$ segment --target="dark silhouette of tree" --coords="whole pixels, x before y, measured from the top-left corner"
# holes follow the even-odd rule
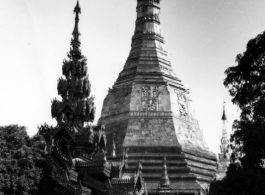
[[[232,102],[237,105],[241,112],[239,120],[234,121],[233,128],[234,132],[231,136],[231,143],[230,147],[232,151],[231,160],[232,162],[229,167],[227,172],[227,176],[221,183],[220,194],[231,194],[235,195],[239,194],[250,195],[254,195],[265,194],[265,171],[264,167],[265,151],[265,31],[256,37],[248,42],[246,50],[243,54],[237,54],[236,61],[237,65],[229,68],[224,72],[227,76],[224,81],[224,85],[228,88],[231,96],[233,97]]]
[[[41,136],[37,135],[32,138],[29,137],[26,131],[26,127],[15,125],[0,127],[0,194],[7,195],[34,195],[38,194],[38,190],[37,185],[40,179],[41,175],[41,169],[45,166],[44,149],[44,142]]]

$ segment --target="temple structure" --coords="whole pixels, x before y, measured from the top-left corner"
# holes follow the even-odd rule
[[[40,182],[39,191],[41,195],[140,195],[147,194],[146,186],[142,174],[142,165],[140,160],[133,169],[127,170],[128,166],[128,154],[125,148],[117,162],[112,162],[107,159],[106,154],[106,138],[104,125],[92,126],[95,114],[94,97],[90,96],[90,84],[87,73],[86,57],[81,53],[80,46],[81,43],[79,38],[80,34],[78,29],[79,17],[81,11],[78,1],[74,10],[75,16],[75,26],[72,35],[70,52],[68,54],[68,59],[63,61],[62,71],[64,76],[59,78],[57,88],[62,100],[53,99],[51,108],[52,117],[56,119],[58,123],[56,127],[49,126],[45,124],[39,128],[39,134],[43,135],[46,142],[46,146],[45,150],[47,154],[46,162],[47,166],[43,170],[43,176]]]
[[[225,110],[225,102],[224,100],[223,111],[222,119],[223,123],[222,136],[221,141],[220,152],[218,155],[217,171],[216,176],[216,180],[220,180],[224,178],[222,177],[225,177],[227,169],[230,163],[230,155],[228,151],[228,143],[226,126],[227,118]]]
[[[170,62],[168,59],[164,44],[164,39],[161,33],[161,29],[159,16],[160,12],[160,0],[137,0],[137,5],[136,9],[137,13],[136,26],[132,39],[131,50],[127,60],[115,83],[109,91],[104,101],[101,116],[97,124],[104,125],[107,139],[107,158],[113,162],[119,162],[124,150],[128,150],[128,167],[124,170],[129,172],[133,170],[140,159],[142,163],[142,175],[145,181],[148,194],[169,194],[188,195],[207,194],[209,185],[214,178],[216,170],[216,156],[210,151],[205,142],[202,131],[192,111],[192,102],[189,96],[189,92],[184,86],[181,81],[174,73]]]

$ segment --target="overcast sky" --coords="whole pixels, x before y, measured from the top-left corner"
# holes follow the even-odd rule
[[[222,130],[222,123],[221,119],[224,95],[227,102],[226,107],[228,119],[227,129],[230,134],[233,120],[237,118],[239,114],[236,106],[232,105],[228,90],[223,86],[224,72],[227,67],[235,65],[236,54],[244,52],[247,41],[264,30],[265,18],[265,0],[163,0],[161,4],[161,18],[162,33],[165,38],[165,45],[174,70],[177,75],[183,82],[186,88],[190,89],[190,95],[194,103],[196,115],[208,145],[213,152],[218,153],[219,149]],[[27,126],[29,135],[34,135],[37,131],[37,126],[46,122],[55,126],[56,122],[51,117],[51,99],[57,96],[57,80],[62,74],[62,62],[69,50],[71,35],[74,25],[74,17],[73,10],[76,0],[0,0],[0,7],[0,107],[0,125],[17,124]],[[82,11],[80,18],[81,46],[83,54],[87,56],[88,62],[89,77],[92,85],[92,92],[95,96],[97,111],[97,120],[100,115],[103,102],[108,90],[114,83],[124,65],[130,50],[131,38],[134,31],[136,15],[136,0],[80,0]]]

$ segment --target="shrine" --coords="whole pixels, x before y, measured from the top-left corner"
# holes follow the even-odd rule
[[[39,134],[43,135],[46,142],[46,146],[45,151],[47,155],[46,159],[47,165],[43,170],[43,175],[39,185],[39,191],[41,195],[136,195],[147,195],[146,185],[142,176],[142,165],[140,160],[133,169],[127,170],[128,166],[128,156],[127,149],[124,149],[118,162],[109,161],[106,156],[106,139],[105,128],[104,124],[95,126],[92,125],[95,115],[94,97],[89,94],[91,88],[87,73],[87,67],[86,58],[81,52],[80,47],[81,43],[79,38],[80,34],[78,29],[79,17],[81,10],[78,1],[74,10],[75,16],[75,26],[72,35],[70,51],[63,63],[62,69],[63,77],[58,79],[58,93],[61,97],[61,101],[55,98],[52,102],[52,110],[51,108],[52,117],[57,120],[57,126],[53,127],[46,124],[39,127]]]

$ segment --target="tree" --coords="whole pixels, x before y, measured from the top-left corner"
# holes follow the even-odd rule
[[[34,195],[38,193],[37,185],[40,179],[41,175],[41,169],[45,166],[44,151],[44,143],[41,136],[37,135],[31,138],[27,135],[26,128],[22,126],[10,125],[11,126],[0,127],[0,194],[7,195]]]
[[[234,132],[231,136],[231,145],[232,153],[231,158],[232,162],[228,169],[227,176],[223,181],[221,190],[223,194],[243,194],[247,195],[258,194],[265,194],[265,169],[263,168],[265,156],[265,31],[256,37],[248,42],[246,50],[243,54],[237,54],[236,61],[237,65],[229,68],[224,72],[227,76],[224,81],[224,85],[228,88],[231,96],[233,97],[232,102],[238,106],[241,111],[240,120],[235,120],[233,126]]]

